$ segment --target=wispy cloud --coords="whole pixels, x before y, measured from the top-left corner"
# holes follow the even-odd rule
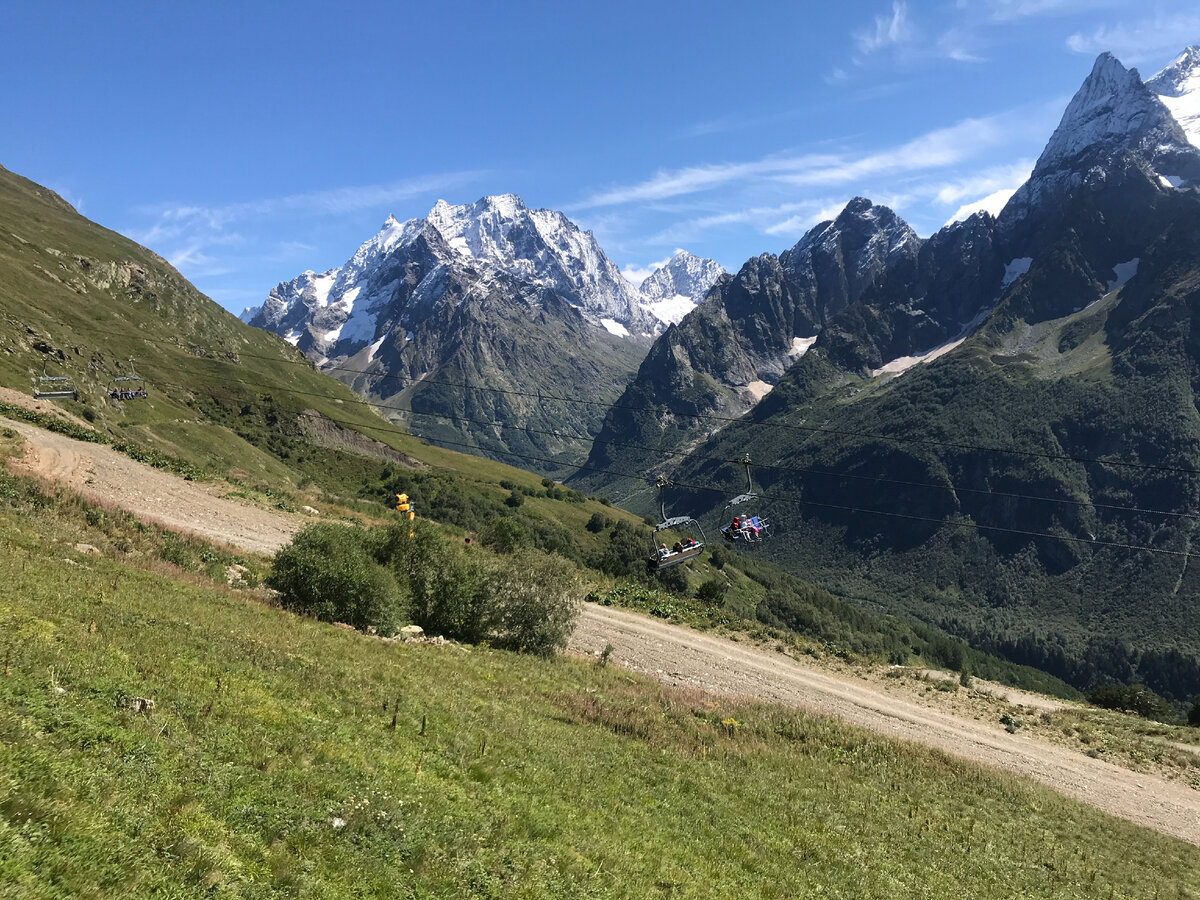
[[[935,202],[945,205],[962,202],[966,197],[978,197],[1002,190],[1013,191],[1028,178],[1033,169],[1034,161],[1029,159],[1023,159],[1011,164],[992,167],[977,174],[945,183],[937,191],[933,198]]]
[[[627,264],[621,269],[621,275],[633,284],[638,285],[656,271],[666,265],[672,257],[673,253],[658,261],[649,263],[645,265]]]
[[[898,0],[892,4],[891,14],[877,15],[869,27],[853,34],[853,38],[858,51],[863,54],[871,54],[883,48],[904,43],[914,37],[914,31],[909,21],[907,3]]]
[[[980,211],[986,211],[996,217],[1014,193],[1017,188],[1003,188],[992,192],[985,196],[962,205],[946,220],[946,225],[969,218],[973,214]]]
[[[988,11],[990,20],[994,22],[1013,22],[1029,18],[1053,15],[1064,15],[1082,11],[1094,11],[1100,8],[1118,5],[1114,0],[985,0],[983,5]],[[959,0],[957,5],[961,9],[968,9],[968,0]]]
[[[1190,12],[1171,15],[1160,15],[1136,22],[1100,26],[1089,32],[1075,32],[1067,38],[1066,45],[1071,51],[1091,55],[1107,50],[1128,64],[1158,63],[1200,39],[1200,15]]]
[[[902,144],[869,152],[817,153],[767,156],[758,160],[701,165],[659,172],[641,183],[615,187],[594,194],[575,206],[581,209],[648,202],[712,191],[729,186],[763,181],[797,187],[852,185],[870,177],[922,172],[945,167],[973,158],[987,150],[1031,135],[1042,136],[1052,127],[1052,117],[1040,108],[1032,112],[1026,109],[989,116],[966,119],[948,127],[934,130]]]
[[[127,230],[133,239],[153,249],[190,277],[213,277],[234,271],[234,262],[230,250],[260,243],[268,246],[254,250],[256,258],[283,262],[294,258],[307,247],[302,242],[276,243],[251,237],[263,223],[284,216],[293,219],[349,215],[371,209],[385,209],[423,195],[429,195],[458,188],[481,177],[482,172],[465,171],[435,174],[382,184],[340,187],[219,205],[169,204],[140,208],[137,213],[152,220],[147,226]]]

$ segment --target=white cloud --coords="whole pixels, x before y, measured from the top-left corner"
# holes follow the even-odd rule
[[[649,263],[644,266],[633,264],[626,264],[621,271],[622,276],[636,286],[640,286],[642,282],[656,271],[666,265],[670,261],[671,255],[659,261]]]
[[[217,248],[248,244],[249,240],[232,226],[284,216],[291,218],[346,215],[373,208],[387,208],[422,195],[429,195],[456,188],[480,177],[480,172],[467,171],[431,175],[383,184],[342,187],[220,205],[164,205],[137,210],[154,219],[148,227],[126,230],[133,239],[157,252],[190,277],[213,277],[231,272],[226,255],[211,253]],[[293,256],[305,245],[277,245],[256,253],[259,259],[277,259],[281,254]]]
[[[1092,55],[1108,50],[1127,64],[1142,64],[1148,62],[1166,62],[1186,46],[1200,38],[1200,16],[1193,13],[1159,16],[1139,22],[1100,26],[1087,33],[1077,32],[1067,37],[1066,46],[1074,52]]]
[[[1028,159],[1023,159],[1009,165],[993,167],[971,176],[946,183],[939,188],[933,198],[936,202],[945,205],[961,202],[965,197],[978,197],[1007,190],[1010,194],[1028,178],[1032,171],[1034,162]]]
[[[973,159],[990,149],[1025,139],[1043,139],[1052,129],[1061,108],[1047,105],[1033,109],[1022,109],[989,116],[966,119],[945,128],[936,129],[900,145],[863,153],[828,153],[765,157],[757,160],[702,165],[663,171],[640,183],[616,187],[592,195],[572,208],[581,209],[639,203],[708,192],[734,185],[772,184],[796,187],[851,185],[879,175],[900,176],[934,170]],[[705,221],[709,224],[726,224],[721,216]]]
[[[1079,11],[1094,11],[1098,8],[1114,5],[1111,0],[1039,0],[987,0],[985,6],[989,9],[991,20],[995,22],[1011,22],[1034,17],[1050,15],[1061,15]],[[960,0],[959,8],[966,8],[966,4]]]
[[[1015,192],[1017,188],[1002,188],[974,201],[961,205],[944,224],[948,225],[963,220],[978,211],[985,211],[997,216],[1004,206]]]
[[[892,5],[891,15],[884,14],[875,17],[871,26],[852,35],[858,49],[861,53],[869,54],[888,46],[901,44],[911,39],[914,32],[908,20],[908,10],[907,3],[896,0]]]

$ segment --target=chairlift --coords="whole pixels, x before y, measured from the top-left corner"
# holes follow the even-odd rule
[[[54,400],[60,399],[79,400],[79,392],[73,379],[66,375],[49,375],[47,370],[48,360],[43,360],[43,374],[38,379],[38,383],[34,390],[34,398]]]
[[[690,516],[667,517],[665,511],[665,488],[671,483],[660,475],[656,484],[659,494],[660,521],[655,530],[655,534],[665,531],[683,530],[691,533],[686,537],[678,540],[669,548],[655,537],[653,541],[653,555],[650,562],[656,569],[661,570],[695,558],[703,551],[705,544],[705,535],[699,522]]]
[[[733,498],[726,504],[722,520],[730,519],[721,529],[722,534],[727,542],[745,548],[760,544],[770,535],[771,523],[764,517],[758,514],[758,509],[761,499],[754,491],[750,472],[751,458],[747,452],[742,461],[745,471],[747,488],[745,492]]]
[[[134,365],[134,361],[131,356],[128,360],[130,367],[130,374],[116,376],[113,380],[113,385],[109,391],[110,399],[121,401],[146,399],[148,395],[143,378],[137,374]]]

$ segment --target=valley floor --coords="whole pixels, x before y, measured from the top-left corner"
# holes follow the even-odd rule
[[[715,693],[739,695],[832,715],[861,727],[1025,776],[1106,812],[1200,846],[1200,791],[1147,774],[1130,771],[1028,733],[1009,734],[996,720],[982,721],[936,705],[922,705],[883,684],[825,671],[777,653],[626,612],[586,604],[571,649],[589,656],[612,644],[612,662],[662,681]],[[235,502],[220,496],[220,491],[137,463],[107,447],[77,441],[26,424],[0,419],[0,424],[18,431],[27,443],[23,472],[67,485],[92,498],[181,529],[258,552],[268,552],[284,544],[304,523],[303,518]],[[1025,700],[1031,708],[1045,709],[1045,699]],[[1024,698],[1008,697],[1019,705]]]

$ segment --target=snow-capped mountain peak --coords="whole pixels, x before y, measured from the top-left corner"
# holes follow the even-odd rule
[[[669,261],[641,282],[639,289],[650,312],[656,319],[666,324],[677,323],[700,302],[720,276],[726,274],[726,270],[713,260],[698,257],[684,250],[678,250]]]
[[[401,222],[393,216],[340,267],[320,274],[310,271],[276,287],[262,305],[245,310],[242,319],[269,328],[327,356],[357,352],[347,341],[366,344],[379,337],[374,332],[391,320],[390,308],[401,294],[406,304],[435,302],[449,269],[462,272],[462,282],[476,284],[486,293],[497,277],[525,287],[525,295],[532,298],[547,289],[578,310],[592,324],[636,341],[647,341],[666,327],[661,316],[644,301],[640,292],[623,278],[589,232],[581,230],[562,213],[546,209],[530,210],[516,194],[499,194],[458,206],[439,199],[425,217]],[[419,282],[408,289],[401,284],[416,276]],[[407,261],[420,259],[416,268]]]
[[[1033,173],[1073,161],[1082,154],[1099,147],[1140,145],[1154,131],[1169,131],[1174,122],[1165,108],[1142,82],[1136,69],[1127,69],[1110,53],[1105,52],[1098,57],[1090,74],[1068,105],[1060,123],[1042,153]]]
[[[1068,105],[1060,123],[1041,154],[1029,179],[1015,192],[998,217],[999,228],[1006,237],[1018,230],[1029,231],[1031,224],[1059,216],[1067,200],[1089,185],[1095,186],[1112,177],[1123,179],[1129,163],[1151,177],[1162,190],[1200,183],[1200,154],[1162,99],[1142,81],[1136,69],[1126,69],[1111,53],[1100,54],[1091,72]],[[1176,80],[1194,68],[1193,53],[1185,53],[1161,84]]]
[[[1146,82],[1146,86],[1157,95],[1159,99],[1170,111],[1193,145],[1200,147],[1200,46],[1193,45],[1187,48],[1166,67]]]

